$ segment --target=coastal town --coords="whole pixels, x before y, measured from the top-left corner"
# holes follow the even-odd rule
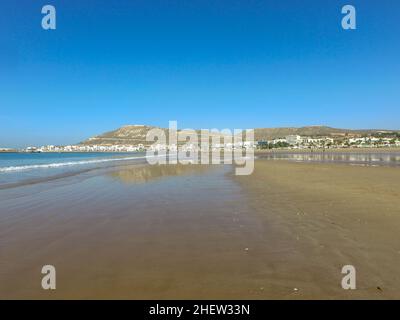
[[[307,150],[345,149],[350,148],[383,148],[400,147],[400,134],[396,132],[394,133],[384,133],[375,135],[335,137],[319,136],[315,137],[295,135],[289,135],[284,137],[269,140],[247,141],[233,143],[232,141],[222,139],[217,143],[210,143],[210,149],[214,150],[219,149],[238,149],[242,148],[246,149],[250,148],[262,150],[270,149]],[[143,152],[147,150],[158,151],[168,150],[173,151],[177,150],[177,145],[173,144],[149,144],[147,145],[140,143],[135,145],[131,144],[111,145],[91,145],[83,144],[59,146],[54,145],[38,146],[40,147],[32,146],[22,149],[0,148],[0,152],[76,152]],[[196,151],[201,150],[202,146],[187,143],[179,146],[179,149],[183,151]]]

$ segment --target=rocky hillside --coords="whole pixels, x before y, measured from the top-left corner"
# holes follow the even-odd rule
[[[284,137],[288,135],[295,135],[316,137],[323,136],[337,137],[349,135],[354,135],[354,136],[366,134],[370,134],[381,131],[386,133],[386,130],[359,130],[343,129],[333,128],[326,126],[306,126],[301,128],[292,127],[270,128],[259,128],[255,129],[255,140],[267,140]]]
[[[146,135],[148,131],[156,127],[151,126],[139,125],[127,125],[115,130],[96,136],[90,138],[82,142],[81,144],[86,145],[131,145],[146,144]]]
[[[271,128],[255,128],[255,140],[269,140],[277,138],[282,138],[288,135],[297,135],[314,137],[323,136],[337,137],[352,136],[359,136],[367,134],[388,133],[393,132],[389,130],[360,130],[340,129],[323,126],[308,126],[297,128],[293,127]],[[83,145],[136,145],[141,144],[145,145],[149,144],[146,140],[146,135],[149,130],[158,127],[142,125],[127,125],[115,130],[90,138],[87,140],[82,142]],[[163,130],[168,138],[168,129],[162,128],[158,128]]]
[[[148,131],[155,128],[163,130],[167,139],[169,135],[169,130],[165,128],[161,128],[152,126],[140,125],[127,125],[118,129],[93,137],[81,142],[82,145],[136,145],[141,144],[146,145],[153,144],[153,142],[146,142],[146,136]],[[195,130],[199,135],[200,131]],[[181,129],[177,131],[183,132]],[[212,136],[212,134],[209,135]]]

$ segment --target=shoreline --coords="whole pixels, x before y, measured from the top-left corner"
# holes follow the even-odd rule
[[[2,153],[8,153],[27,154],[64,154],[83,153],[130,153],[142,153],[146,151],[45,151],[35,152],[25,151],[0,151],[0,155]]]
[[[255,156],[256,154],[291,153],[327,153],[325,154],[332,153],[366,153],[364,154],[373,153],[396,153],[400,152],[400,147],[394,147],[388,148],[384,147],[380,148],[345,148],[313,149],[275,149],[255,150],[254,152]]]
[[[400,279],[395,275],[400,262],[399,209],[400,205],[400,170],[392,167],[365,167],[259,159],[255,161],[255,172],[249,176],[235,176],[230,165],[213,167],[174,165],[157,166],[129,164],[47,182],[43,184],[6,192],[1,200],[0,233],[8,243],[0,255],[0,280],[4,285],[0,294],[2,298],[46,299],[50,296],[38,286],[41,266],[50,262],[57,267],[59,288],[50,294],[52,298],[133,299],[390,299],[399,298]],[[344,291],[340,286],[342,265],[353,264],[357,270],[357,290]]]
[[[254,149],[254,154],[267,153],[284,153],[288,152],[293,153],[317,153],[321,152],[326,153],[339,153],[341,152],[346,153],[350,152],[359,153],[365,153],[400,152],[400,147],[389,147],[353,148],[329,148],[299,149],[287,148],[265,149]],[[137,151],[42,151],[38,152],[34,151],[22,151],[14,150],[6,151],[0,150],[0,154],[5,153],[30,154],[62,154],[85,153],[103,153],[107,154],[118,153],[126,154],[133,153],[145,153],[147,150]]]

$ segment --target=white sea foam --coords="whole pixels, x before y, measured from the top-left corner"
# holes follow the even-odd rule
[[[131,157],[117,158],[99,159],[87,160],[75,161],[63,162],[43,164],[27,165],[22,166],[18,166],[0,167],[0,173],[5,172],[3,173],[10,172],[23,171],[37,169],[55,168],[69,166],[92,164],[108,162],[119,161],[130,160],[145,159],[145,156],[138,157]]]

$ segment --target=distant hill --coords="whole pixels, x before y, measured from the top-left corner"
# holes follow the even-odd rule
[[[90,138],[80,143],[83,145],[135,145],[142,144],[146,146],[155,143],[146,141],[146,136],[148,131],[155,128],[163,130],[167,139],[169,135],[169,130],[167,129],[153,126],[139,125],[127,125],[118,129],[96,136]],[[199,135],[200,131],[195,130]],[[183,130],[177,130],[181,132]]]
[[[400,131],[386,130],[372,130],[374,129],[358,130],[331,128],[327,126],[306,126],[298,128],[294,127],[270,128],[255,128],[255,140],[269,140],[277,138],[282,138],[288,135],[296,135],[316,137],[323,136],[335,137],[358,136],[381,133],[382,134]],[[146,142],[146,136],[148,131],[158,127],[142,125],[127,125],[120,128],[92,137],[80,143],[84,145],[136,145],[140,144],[147,145],[153,143]],[[162,128],[158,128],[163,130],[168,138],[168,129]]]
[[[284,137],[288,135],[295,135],[316,137],[325,136],[331,137],[352,136],[359,136],[372,134],[377,133],[385,133],[398,132],[391,130],[380,130],[370,129],[362,130],[342,129],[334,128],[326,126],[307,126],[299,128],[293,127],[269,128],[261,128],[255,129],[255,140],[267,140]]]
[[[127,125],[112,131],[107,132],[90,138],[82,142],[81,144],[86,145],[131,145],[146,144],[146,135],[148,131],[157,127],[141,125]]]

